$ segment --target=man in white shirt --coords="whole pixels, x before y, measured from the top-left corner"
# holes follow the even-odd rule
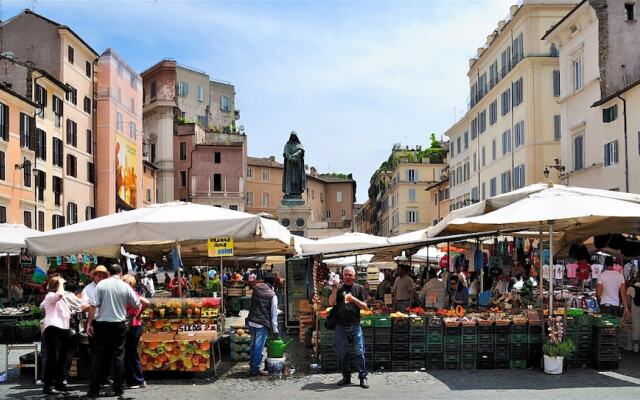
[[[622,298],[624,307],[624,316],[628,316],[629,308],[624,277],[622,273],[618,272],[613,269],[614,262],[612,257],[606,257],[605,262],[606,271],[602,272],[598,280],[596,291],[596,295],[599,300],[601,312],[617,316],[620,316],[620,298]]]
[[[109,273],[107,269],[103,265],[99,265],[91,271],[91,276],[93,281],[82,290],[81,298],[85,304],[82,311],[88,311],[90,307],[90,304],[95,304],[95,297],[96,287],[99,282],[109,277]]]

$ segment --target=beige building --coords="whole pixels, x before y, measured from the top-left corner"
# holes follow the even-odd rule
[[[550,178],[571,185],[640,193],[640,182],[636,175],[640,168],[640,116],[637,111],[640,107],[640,30],[637,16],[640,11],[639,5],[629,2],[600,0],[602,1],[582,1],[544,36],[547,41],[557,46],[559,51],[561,91],[557,101],[561,107],[561,150],[560,162],[565,168],[565,173],[560,176],[557,171],[551,171]]]
[[[475,201],[506,192],[543,180],[545,166],[553,163],[560,153],[560,133],[557,121],[562,110],[555,100],[559,93],[558,53],[555,47],[541,39],[545,32],[562,18],[572,9],[576,2],[571,0],[524,0],[520,5],[511,7],[508,19],[499,22],[497,27],[487,38],[485,45],[478,49],[476,56],[469,61],[470,102],[467,113],[445,133],[450,139],[449,159],[450,173],[450,209],[456,209]]]
[[[432,213],[432,225],[435,225],[439,222],[449,213],[450,207],[450,201],[449,197],[450,191],[448,173],[444,173],[444,179],[427,186],[426,190],[428,193],[429,202],[435,207],[435,212]]]

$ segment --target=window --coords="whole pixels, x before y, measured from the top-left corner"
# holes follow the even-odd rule
[[[477,104],[478,98],[478,90],[477,83],[475,83],[471,85],[470,90],[470,106],[471,108]]]
[[[93,138],[92,131],[89,129],[87,129],[86,132],[86,150],[88,154],[93,154]]]
[[[39,231],[44,232],[45,228],[44,221],[45,215],[44,211],[38,211],[37,216],[37,227]]]
[[[137,135],[137,128],[135,122],[130,122],[129,125],[129,130],[130,138],[134,140],[135,142]]]
[[[40,129],[36,129],[36,157],[42,159],[42,160],[46,160],[46,132]]]
[[[0,206],[0,223],[6,223],[7,221],[6,207],[4,206]]]
[[[229,97],[222,95],[220,98],[220,110],[222,111],[229,112],[231,109],[231,100]]]
[[[253,192],[247,192],[246,195],[246,205],[250,207],[253,206],[253,201],[254,203],[253,196]]]
[[[556,141],[560,141],[561,139],[561,115],[554,115],[554,140]]]
[[[457,144],[458,152],[459,154],[462,150],[461,140],[461,136],[460,135],[457,139]],[[472,133],[472,137],[473,139],[473,135]]]
[[[513,60],[514,60],[512,65],[514,66],[524,57],[523,40],[523,33],[520,33],[513,41],[512,45],[513,51]]]
[[[511,131],[510,129],[502,133],[502,154],[503,156],[510,152],[511,150]]]
[[[85,210],[85,220],[87,221],[95,218],[95,208],[90,206],[87,206]]]
[[[330,210],[326,210],[326,218],[329,219],[331,218],[331,212]]]
[[[42,108],[46,108],[47,104],[48,96],[47,90],[40,86],[41,85],[36,84],[35,87],[36,96],[35,99],[36,104],[40,105]],[[39,116],[44,117],[44,109]]]
[[[464,134],[464,148],[467,149],[468,149],[469,145],[469,133],[467,130]]]
[[[136,103],[135,98],[132,97],[130,101],[130,109],[132,114],[136,114]]]
[[[198,86],[197,89],[197,100],[201,102],[205,101],[204,100],[204,89],[202,86]]]
[[[452,157],[456,156],[455,155],[455,142],[452,140],[450,143],[451,158]]]
[[[67,92],[66,93],[66,97],[67,101],[71,102],[72,104],[77,105],[77,90],[73,87],[71,85],[67,84],[68,88],[69,88]]]
[[[486,153],[484,145],[481,150],[481,160],[482,166],[483,168],[486,164]]]
[[[478,126],[479,132],[480,134],[486,131],[486,109],[479,113],[478,120]]]
[[[584,168],[584,136],[579,135],[574,137],[573,142],[574,167],[574,170],[578,171]]]
[[[604,144],[604,165],[609,166],[618,163],[618,144],[617,140]]]
[[[252,180],[253,170],[252,168],[247,168],[247,170],[246,174],[247,180]]]
[[[633,21],[634,19],[634,3],[625,3],[626,20],[629,21]]]
[[[66,138],[67,144],[77,147],[77,123],[69,119],[67,119],[66,130]]]
[[[221,153],[219,152],[214,152],[214,163],[216,164],[220,164],[221,162]]]
[[[526,165],[522,164],[517,166],[514,169],[514,190],[516,190],[524,187],[525,185],[525,166]]]
[[[617,104],[613,106],[602,110],[603,119],[603,123],[608,123],[612,122],[616,120],[618,115],[618,108]]]
[[[419,216],[418,211],[414,210],[411,210],[407,211],[407,223],[418,223],[419,221]]]
[[[213,190],[216,192],[221,192],[222,190],[222,175],[219,173],[214,173],[213,176]]]
[[[506,171],[501,174],[501,193],[505,193],[510,191],[511,183],[511,171]]]
[[[187,143],[185,142],[179,142],[179,160],[181,161],[185,161],[187,158]]]
[[[524,121],[519,121],[521,122],[516,123],[514,127],[514,132],[515,148],[517,148],[524,145],[525,143]]]
[[[90,62],[88,61],[86,61],[85,66],[85,75],[90,78],[92,74],[92,66]]]
[[[486,197],[486,183],[484,182],[482,182],[481,194],[481,198],[483,201]]]
[[[157,85],[156,81],[152,81],[150,87],[150,95],[151,99],[155,99],[157,96]]]
[[[583,62],[582,55],[572,61],[572,74],[573,90],[576,91],[582,88],[583,84]]]
[[[61,196],[63,193],[63,180],[62,178],[57,176],[53,176],[52,179],[52,187],[54,195],[55,205],[60,207],[61,203]]]
[[[498,76],[498,61],[496,60],[495,62],[490,65],[489,74],[490,78],[489,85],[490,89],[494,87],[497,83],[499,79]]]
[[[156,143],[151,143],[150,146],[150,159],[152,163],[154,163],[156,159]]]
[[[83,104],[84,112],[91,114],[92,110],[92,100],[88,97],[86,96],[85,95]]]
[[[117,112],[116,126],[117,131],[122,132],[123,132],[123,115],[119,112]]]
[[[414,183],[418,181],[418,171],[413,169],[408,169],[407,172],[407,181],[411,183]]]
[[[0,103],[0,137],[5,141],[9,141],[9,107],[4,104]]]
[[[496,143],[496,139],[493,139],[492,142],[492,160],[496,161],[496,150],[497,148]]]
[[[57,127],[61,127],[61,123],[63,114],[63,100],[55,96],[52,96],[53,100],[53,109],[55,122],[55,126]]]
[[[68,46],[67,51],[67,58],[69,62],[69,63],[74,64],[74,48],[70,46]]]
[[[118,104],[122,104],[122,91],[120,87],[118,87],[117,90],[117,102]]]
[[[411,202],[415,202],[416,200],[416,189],[412,188],[408,190],[408,200]]]
[[[553,93],[554,97],[559,97],[560,95],[560,71],[558,70],[554,70],[553,73]]]
[[[188,94],[188,83],[184,81],[180,81],[178,85],[178,95],[184,97],[186,97]]]
[[[473,156],[473,172],[476,172],[477,168],[477,155],[474,151]]]
[[[131,71],[129,81],[130,79],[130,87],[135,90],[137,89],[138,77],[139,76],[132,72]]]
[[[465,182],[469,180],[470,178],[470,164],[467,160],[464,165],[464,180]]]
[[[38,202],[39,201],[44,201],[44,192],[46,188],[46,173],[42,171],[40,171],[35,174],[35,185],[37,197]]]
[[[6,180],[6,157],[5,152],[1,151],[0,152],[0,180]]]
[[[87,181],[90,183],[94,184],[95,182],[95,168],[94,163],[90,162],[87,162]]]
[[[520,78],[520,79],[513,83],[513,107],[516,107],[522,103],[523,99],[523,78]]]
[[[262,206],[265,207],[269,207],[269,193],[267,192],[263,192],[262,195]]]
[[[489,124],[492,125],[496,123],[497,121],[497,100],[495,100],[490,104],[489,109]]]
[[[53,145],[53,164],[59,167],[63,167],[64,154],[63,149],[63,142],[61,139],[53,137],[55,138],[52,139]]]
[[[32,215],[30,211],[24,211],[23,214],[24,225],[29,228],[32,228]]]
[[[340,203],[343,201],[343,195],[342,191],[337,191],[336,194],[336,200],[339,204]]]
[[[341,217],[344,219],[346,216],[346,211],[345,209],[341,209]]]
[[[54,215],[56,214],[52,215],[52,229],[60,228],[65,226],[65,221],[64,216],[60,215]]]
[[[503,116],[507,114],[511,109],[511,89],[508,89],[501,93],[501,115]]]
[[[119,77],[123,78],[124,76],[125,68],[123,63],[119,62],[118,61],[117,68],[117,72]]]
[[[32,185],[32,172],[31,161],[26,159],[24,159],[23,164],[23,182],[25,187],[31,187]]]
[[[473,187],[470,194],[471,199],[471,203],[472,201],[474,203],[479,201],[479,189],[476,185],[475,187]]]
[[[183,170],[179,172],[180,178],[180,187],[185,188],[187,185],[187,172]]]
[[[20,113],[20,143],[21,147],[30,149],[31,150],[35,150],[35,120],[27,114]]]
[[[68,202],[67,205],[67,224],[70,225],[74,224],[78,222],[77,211],[77,204],[76,204],[72,202]]]
[[[75,156],[68,153],[67,158],[67,174],[68,176],[77,177],[77,160]]]
[[[508,73],[511,69],[511,47],[507,47],[501,54],[501,78],[504,78]]]
[[[269,170],[267,169],[262,169],[261,172],[261,177],[262,181],[268,181],[269,179]]]
[[[473,140],[477,138],[478,132],[478,122],[477,117],[471,120],[471,139]],[[461,149],[459,145],[458,147],[459,153]]]

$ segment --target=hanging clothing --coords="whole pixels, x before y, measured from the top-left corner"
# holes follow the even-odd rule
[[[576,274],[578,266],[577,264],[573,263],[569,264],[568,263],[566,267],[567,273],[567,278],[573,279],[576,278]]]

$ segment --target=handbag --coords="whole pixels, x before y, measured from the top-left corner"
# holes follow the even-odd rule
[[[326,319],[324,323],[324,327],[328,330],[332,330],[331,331],[335,330],[336,326],[337,319],[334,311],[336,307],[334,306],[329,312]]]

